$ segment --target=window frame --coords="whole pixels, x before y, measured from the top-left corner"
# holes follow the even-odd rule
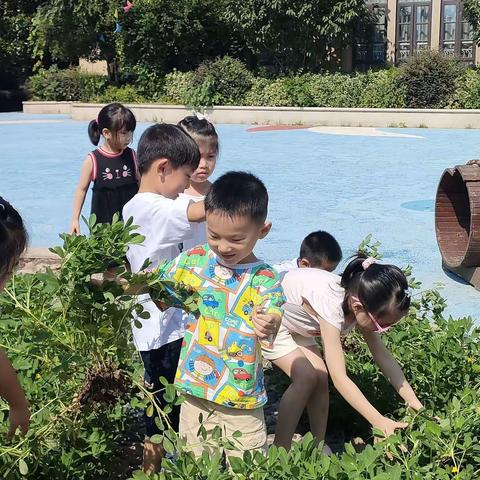
[[[373,10],[378,9],[378,10],[383,9],[384,20],[383,24],[377,22],[372,24],[368,24],[364,32],[363,32],[367,40],[361,38],[355,39],[353,51],[353,64],[354,68],[359,70],[366,69],[377,66],[384,66],[387,62],[387,47],[388,41],[387,34],[388,12],[388,7],[387,0],[384,0],[380,2],[367,2],[369,8]],[[376,26],[383,25],[384,31],[384,38],[383,42],[375,41]],[[379,60],[374,58],[374,51],[375,47],[380,45],[383,46],[383,59]],[[366,51],[366,57],[361,59],[357,58],[357,54],[360,45],[363,46]]]
[[[416,46],[418,42],[417,35],[417,25],[420,25],[417,21],[417,7],[428,7],[428,33],[426,43],[427,44],[426,49],[430,48],[431,44],[432,24],[432,1],[424,0],[400,0],[397,4],[396,35],[396,43],[395,47],[396,53],[396,63],[400,63],[410,56],[417,52]],[[400,41],[400,9],[407,6],[412,8],[411,19],[408,25],[410,39],[408,53],[407,57],[401,57],[400,43],[405,43]]]
[[[441,51],[444,52],[444,41],[445,27],[444,14],[445,6],[452,5],[456,6],[455,34],[454,43],[454,52],[453,56],[463,63],[475,65],[476,53],[475,42],[472,37],[472,57],[462,57],[462,28],[464,23],[469,23],[464,20],[463,13],[463,3],[459,0],[442,0],[441,5],[441,16],[440,37],[439,42]]]

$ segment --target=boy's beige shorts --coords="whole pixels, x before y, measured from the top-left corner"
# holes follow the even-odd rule
[[[203,450],[210,451],[215,448],[208,435],[217,425],[222,429],[222,437],[232,441],[236,448],[235,450],[225,450],[226,456],[242,457],[245,450],[259,450],[267,453],[267,431],[262,407],[255,409],[238,409],[226,407],[207,400],[202,399],[186,394],[186,400],[181,404],[179,432],[186,441],[189,448],[196,456],[200,456]],[[200,414],[203,419],[202,424],[207,432],[207,442],[197,435],[201,425],[199,421]],[[233,437],[234,431],[239,431],[243,434],[238,438]]]

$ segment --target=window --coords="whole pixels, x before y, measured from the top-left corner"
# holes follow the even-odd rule
[[[429,2],[411,0],[413,1],[401,1],[398,6],[397,35],[397,42],[398,60],[401,61],[416,52],[430,48],[431,7]]]
[[[386,47],[387,41],[386,24],[387,20],[386,9],[386,4],[375,3],[367,1],[367,4],[372,3],[371,8],[375,16],[375,20],[373,24],[367,24],[363,22],[357,25],[356,34],[357,39],[354,50],[354,61],[356,69],[365,70],[374,65],[383,65],[386,61]]]
[[[441,49],[447,54],[454,56],[467,63],[474,63],[474,50],[473,33],[470,25],[467,21],[463,19],[461,5],[458,0],[443,1],[442,9]]]

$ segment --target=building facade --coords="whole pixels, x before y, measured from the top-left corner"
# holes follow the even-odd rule
[[[367,4],[375,14],[376,19],[373,25],[359,25],[354,45],[345,52],[344,59],[344,69],[349,70],[365,70],[369,68],[390,64],[398,65],[404,59],[417,52],[427,49],[434,49],[441,50],[447,54],[454,56],[464,63],[472,65],[480,63],[480,49],[474,42],[470,25],[463,17],[462,0],[382,0],[378,1],[366,0]]]

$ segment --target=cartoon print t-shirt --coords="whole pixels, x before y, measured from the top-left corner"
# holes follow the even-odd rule
[[[267,400],[263,379],[262,359],[260,343],[254,332],[251,316],[254,306],[262,305],[270,313],[282,314],[281,306],[285,300],[278,275],[270,266],[261,261],[248,264],[240,264],[230,268],[221,265],[208,245],[203,245],[184,252],[162,269],[160,275],[188,285],[197,291],[201,298],[198,318],[190,317],[187,325],[175,382],[176,386],[185,393],[229,407],[241,409],[253,409],[264,405]]]

